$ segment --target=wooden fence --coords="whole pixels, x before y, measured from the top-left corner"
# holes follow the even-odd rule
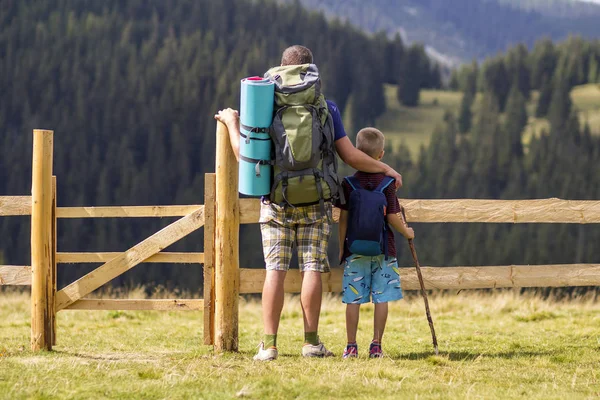
[[[213,344],[216,351],[238,350],[238,299],[240,294],[261,292],[265,277],[264,269],[239,268],[239,224],[258,223],[260,203],[257,199],[239,199],[237,191],[237,162],[231,148],[225,126],[217,123],[217,140],[216,174],[206,174],[204,205],[107,207],[56,207],[56,178],[52,175],[53,131],[34,130],[32,196],[0,196],[0,216],[31,216],[31,266],[0,266],[0,285],[31,285],[31,350],[50,349],[56,343],[55,314],[62,310],[204,310],[204,344]],[[402,199],[409,222],[432,223],[600,223],[600,201],[573,201],[554,199],[535,200],[424,200]],[[459,289],[529,287],[592,286],[600,285],[600,264],[561,264],[528,266],[422,267],[426,287],[430,289]],[[147,262],[204,264],[204,299],[168,299],[152,300],[94,299],[83,297],[129,269]],[[56,250],[56,221],[60,218],[138,218],[143,217],[182,217],[125,252],[65,253]],[[70,263],[104,263],[97,269],[60,290],[56,289],[56,265]],[[204,253],[168,253],[161,250],[204,225]],[[342,270],[336,268],[327,274],[322,274],[324,292],[341,292]],[[400,268],[402,287],[406,290],[418,289],[418,281],[413,268]],[[285,291],[297,293],[300,289],[301,281],[299,270],[290,270],[286,276]]]

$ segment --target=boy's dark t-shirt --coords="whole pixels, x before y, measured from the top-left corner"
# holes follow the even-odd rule
[[[359,180],[360,184],[364,189],[373,190],[379,185],[385,176],[383,173],[369,173],[358,171],[353,175]],[[391,184],[384,191],[387,201],[387,214],[400,212],[400,205],[395,190],[395,185]],[[396,257],[397,255],[394,238],[394,234],[391,226],[388,232],[388,256],[392,257]],[[348,211],[348,202],[350,198],[350,194],[353,190],[344,178],[342,185],[345,198],[347,201],[345,205],[338,204],[339,208]],[[343,261],[352,254],[348,249],[346,240],[344,240],[344,246]]]

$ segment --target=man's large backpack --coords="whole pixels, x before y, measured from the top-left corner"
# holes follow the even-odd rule
[[[270,194],[271,202],[284,206],[301,206],[321,203],[321,211],[324,212],[324,202],[339,197],[339,179],[337,175],[337,162],[334,144],[334,132],[333,123],[324,97],[321,92],[321,84],[317,67],[313,64],[278,66],[271,69],[264,75],[275,83],[275,95],[274,118],[270,130],[270,135],[273,141],[274,156],[273,181]]]
[[[353,189],[350,194],[348,203],[349,207],[348,210],[347,241],[349,251],[353,254],[368,256],[377,256],[383,254],[387,257],[388,226],[386,221],[387,201],[384,191],[390,184],[394,182],[393,178],[386,176],[375,189],[371,191],[366,189],[361,186],[359,180],[354,176],[344,178]]]

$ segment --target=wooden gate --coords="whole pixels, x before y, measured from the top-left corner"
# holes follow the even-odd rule
[[[56,342],[56,313],[63,310],[204,310],[205,319],[204,342],[211,345],[214,341],[214,274],[215,174],[206,174],[205,200],[208,205],[159,206],[56,207],[56,177],[52,176],[53,132],[45,130],[34,130],[32,196],[0,196],[0,216],[31,216],[31,266],[0,266],[0,285],[31,285],[31,350],[50,349]],[[93,299],[84,297],[108,282],[141,263],[177,263],[204,264],[204,295],[207,300],[201,299]],[[69,253],[57,252],[56,241],[56,221],[60,218],[136,218],[141,217],[182,217],[124,252]],[[87,263],[100,263],[104,264],[60,290],[56,290],[56,264]],[[205,253],[187,253],[161,252],[167,247],[205,225],[205,245],[209,250],[205,258]]]

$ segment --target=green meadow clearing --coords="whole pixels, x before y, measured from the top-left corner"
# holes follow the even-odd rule
[[[323,399],[472,398],[582,399],[600,397],[600,304],[590,295],[567,300],[545,299],[532,294],[520,295],[513,291],[442,293],[431,295],[430,301],[440,347],[440,356],[434,356],[421,298],[412,293],[404,300],[391,305],[384,345],[385,359],[369,360],[366,355],[371,332],[372,306],[363,307],[359,330],[359,360],[343,360],[340,356],[345,344],[344,308],[337,296],[326,296],[321,321],[321,338],[337,355],[333,359],[304,359],[299,355],[302,342],[301,310],[297,296],[287,298],[282,318],[279,339],[280,358],[276,362],[262,363],[251,361],[261,335],[260,305],[257,299],[241,299],[239,319],[239,353],[218,355],[202,343],[202,312],[63,311],[58,314],[58,343],[54,351],[34,354],[29,351],[29,301],[27,293],[0,292],[0,399],[79,399],[83,398],[152,399]],[[140,297],[140,293],[129,293],[130,297]]]
[[[428,146],[431,136],[436,126],[442,124],[445,112],[450,111],[457,117],[463,93],[454,91],[428,90],[421,90],[419,107],[404,107],[398,101],[396,95],[397,88],[393,85],[386,85],[385,90],[387,111],[378,118],[375,125],[385,133],[392,146],[397,146],[403,141],[410,150],[413,158],[418,157],[420,145]],[[571,93],[573,103],[578,112],[581,124],[588,123],[593,134],[600,134],[600,84],[588,84],[575,87]],[[535,109],[539,95],[538,91],[532,91],[532,96],[527,106],[529,121],[523,136],[523,140],[526,144],[532,135],[538,135],[543,129],[548,130],[550,126],[546,118],[535,118]],[[476,114],[481,95],[479,94],[472,109]]]

